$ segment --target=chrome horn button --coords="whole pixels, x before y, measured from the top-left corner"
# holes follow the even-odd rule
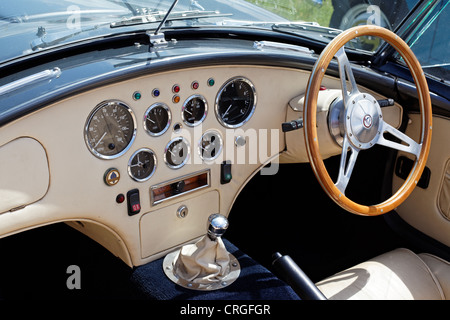
[[[381,133],[380,130],[382,115],[381,109],[376,99],[372,95],[365,93],[359,93],[350,97],[346,110],[345,117],[345,127],[348,138],[354,147],[361,149],[367,149],[373,146],[378,140]]]

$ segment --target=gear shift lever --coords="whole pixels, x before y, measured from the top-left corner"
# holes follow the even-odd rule
[[[201,290],[216,290],[228,286],[237,279],[240,273],[240,267],[239,263],[235,257],[227,251],[221,237],[225,232],[229,225],[227,218],[219,214],[213,214],[209,216],[207,223],[207,234],[196,243],[185,245],[180,249],[169,254],[165,258],[163,264],[164,271],[170,280],[186,288]]]
[[[227,218],[222,215],[218,214],[213,214],[209,216],[207,226],[207,234],[212,241],[215,241],[217,238],[222,236],[226,231],[229,225],[228,220]]]

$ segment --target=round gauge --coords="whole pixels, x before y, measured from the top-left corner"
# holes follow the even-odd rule
[[[113,159],[118,157],[125,153],[130,147],[136,136],[136,123],[134,114],[128,106],[122,102],[118,101],[106,101],[101,103],[92,111],[87,120],[85,127],[85,141],[90,151],[99,158],[104,159]]]
[[[184,122],[189,126],[195,126],[201,123],[205,118],[207,114],[207,104],[206,100],[203,96],[199,95],[193,95],[186,100],[183,105],[182,110],[182,117]]]
[[[217,158],[222,150],[223,142],[222,144],[222,139],[219,133],[215,131],[208,131],[203,134],[199,143],[199,153],[201,158],[206,161],[211,161]]]
[[[131,178],[138,182],[142,182],[148,180],[152,176],[156,169],[156,157],[153,151],[147,148],[143,148],[136,151],[131,157],[128,163],[128,172]]]
[[[164,159],[169,168],[176,169],[181,168],[188,160],[190,149],[189,151],[189,146],[186,140],[181,137],[177,137],[169,142],[165,149],[164,155]]]
[[[166,132],[170,125],[171,121],[171,114],[169,108],[165,104],[161,103],[156,103],[149,107],[145,113],[144,118],[144,128],[150,135],[155,136],[159,136]]]
[[[246,123],[250,119],[254,112],[256,105],[256,92],[253,84],[248,79],[241,77],[231,79],[223,85],[218,94],[216,99],[215,110],[217,118],[222,125],[229,128],[234,128],[239,127]]]

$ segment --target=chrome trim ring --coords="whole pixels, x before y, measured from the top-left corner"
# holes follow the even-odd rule
[[[137,131],[137,124],[135,115],[132,109],[128,105],[121,101],[117,100],[107,100],[100,103],[92,110],[87,119],[85,124],[84,131],[84,139],[87,147],[92,154],[98,158],[108,160],[117,158],[121,156],[127,152],[130,148],[134,141],[136,137]],[[130,115],[132,120],[133,130],[132,135],[130,140],[124,149],[117,153],[112,155],[105,155],[95,150],[95,146],[91,146],[89,139],[88,133],[91,122],[96,113],[101,109],[108,106],[112,105],[115,104],[120,107],[125,109]]]
[[[128,162],[127,170],[130,177],[134,180],[138,182],[143,182],[148,180],[152,177],[156,170],[157,166],[157,160],[156,155],[154,151],[148,148],[141,148],[133,153]],[[134,157],[139,153],[144,151],[148,153],[151,153],[153,158],[154,164],[153,169],[149,175],[144,178],[140,179],[134,176],[132,172],[131,171],[131,167]]]
[[[171,113],[170,109],[166,104],[158,102],[150,106],[146,111],[144,115],[143,125],[146,132],[150,135],[154,137],[160,136],[166,132],[170,126],[171,124]],[[159,132],[155,133],[149,130],[147,126],[147,119],[148,115],[152,110],[156,108],[157,107],[161,107],[166,110],[166,111],[168,115],[168,121],[164,129]]]
[[[190,155],[190,147],[188,142],[185,138],[180,136],[173,139],[169,141],[169,142],[166,146],[164,152],[164,161],[169,168],[174,169],[178,169],[182,167],[186,164],[189,159]],[[170,152],[169,148],[175,141],[181,141],[186,147],[186,155],[183,160],[183,161],[178,164],[170,164],[167,158],[167,152]]]
[[[223,141],[221,136],[219,132],[215,130],[207,130],[202,136],[198,143],[198,153],[201,159],[205,161],[205,162],[209,162],[215,160],[219,156],[222,151],[223,147]],[[215,155],[210,157],[208,156],[204,156],[202,152],[202,143],[205,137],[209,137],[209,141],[212,143],[209,145],[214,145],[215,150],[216,148]],[[215,144],[211,139],[212,135],[213,136],[217,138],[217,142]]]
[[[216,97],[215,104],[215,112],[217,120],[225,127],[230,128],[237,128],[242,126],[250,120],[254,113],[256,108],[257,100],[257,96],[255,87],[252,82],[248,79],[244,77],[234,77],[225,82],[220,89]],[[219,103],[223,93],[226,88],[232,83],[239,81],[244,82],[250,86],[253,97],[253,105],[251,106],[251,110],[244,120],[237,124],[233,125],[226,122],[219,114]]]
[[[202,95],[196,94],[187,98],[183,104],[181,110],[181,116],[183,121],[187,126],[192,127],[198,126],[200,124],[204,121],[207,115],[208,109],[208,105],[206,100]],[[192,123],[188,121],[187,120],[184,113],[188,103],[194,99],[199,99],[203,102],[205,109],[201,119],[196,121]]]

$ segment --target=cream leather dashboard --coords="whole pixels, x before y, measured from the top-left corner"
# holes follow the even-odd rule
[[[298,70],[269,67],[224,66],[189,69],[150,75],[98,88],[55,103],[0,128],[0,159],[2,163],[2,179],[0,183],[0,235],[5,236],[40,226],[57,222],[66,222],[96,240],[131,266],[143,264],[162,256],[176,247],[196,239],[204,234],[207,217],[213,213],[220,213],[227,216],[236,197],[249,179],[272,160],[273,165],[265,167],[267,174],[276,173],[276,163],[280,153],[284,162],[306,162],[302,130],[285,135],[280,131],[281,123],[302,115],[288,103],[294,99],[300,100],[305,91],[309,72]],[[102,157],[90,151],[102,145],[106,134],[100,134],[91,140],[85,137],[89,130],[89,120],[97,106],[106,101],[119,101],[133,111],[135,129],[124,126],[122,130],[131,130],[130,142],[121,152],[112,157]],[[254,88],[256,104],[254,110],[248,110],[241,125],[231,121],[227,127],[223,119],[230,111],[226,108],[219,112],[215,110],[216,100],[224,84],[237,77],[248,80]],[[149,107],[159,103],[165,105],[170,112],[170,123],[162,133],[154,135],[145,130]],[[187,144],[181,165],[170,166],[170,142],[182,137]],[[134,166],[148,170],[142,157],[133,159],[140,150],[150,150],[151,168],[141,180],[128,171]],[[215,142],[213,156],[208,159],[202,158],[202,135],[213,132]],[[193,96],[202,98],[191,104],[193,108],[200,108],[204,116],[199,116],[194,124],[186,120],[186,104]],[[391,115],[390,123],[399,126],[401,117],[401,108],[396,105]],[[324,139],[329,139],[326,123],[326,106],[322,108],[324,118],[319,122]],[[340,87],[338,79],[326,78],[324,85],[331,89]],[[231,164],[231,176],[227,175],[227,167],[221,165],[225,161]],[[339,154],[339,149],[334,146],[326,155]],[[104,147],[112,149],[117,146],[109,144]],[[14,184],[16,192],[8,188]],[[199,107],[200,100],[205,104]]]

